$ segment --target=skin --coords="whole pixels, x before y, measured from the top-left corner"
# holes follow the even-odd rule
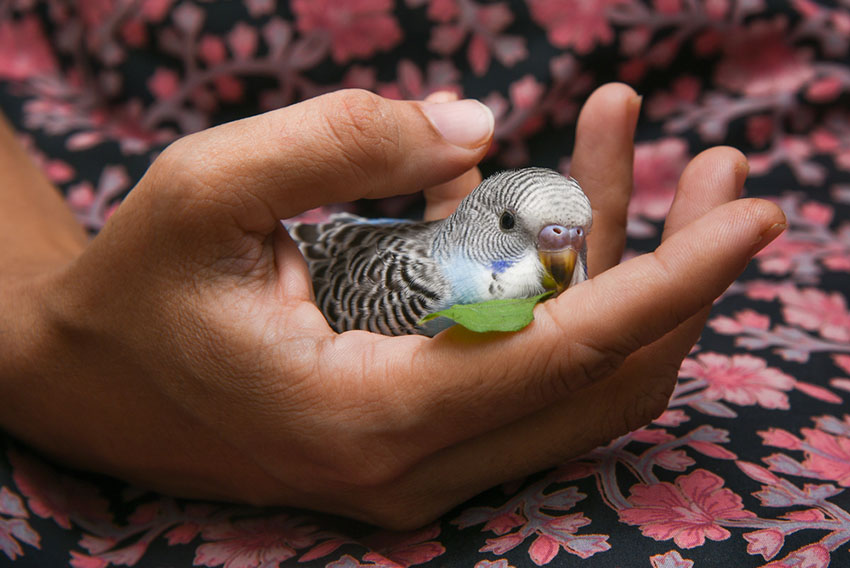
[[[590,279],[535,309],[536,321],[520,333],[477,335],[455,327],[435,337],[385,337],[364,332],[332,333],[313,303],[306,265],[278,221],[318,205],[427,187],[428,217],[445,216],[481,177],[474,166],[485,155],[492,133],[457,146],[445,140],[418,103],[385,100],[361,91],[340,92],[184,137],[164,151],[97,237],[88,242],[51,185],[24,158],[6,126],[0,130],[0,399],[5,401],[0,426],[57,460],[177,495],[304,507],[342,514],[392,528],[418,527],[487,487],[563,462],[651,420],[664,410],[682,360],[699,335],[712,302],[738,276],[754,253],[782,231],[784,218],[777,206],[762,200],[738,199],[746,173],[745,157],[732,148],[714,148],[695,157],[682,176],[659,249],[618,265],[624,244],[626,209],[632,184],[633,133],[640,100],[629,87],[611,83],[592,93],[580,116],[572,171],[594,204],[594,227],[588,239]]]

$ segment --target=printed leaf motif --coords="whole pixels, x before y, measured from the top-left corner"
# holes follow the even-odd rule
[[[0,518],[0,552],[3,552],[9,559],[14,560],[18,557],[24,554],[23,550],[18,541],[23,542],[37,548],[39,547],[40,536],[32,529],[27,521],[18,518],[14,518],[7,520]]]
[[[457,304],[447,309],[428,315],[418,323],[421,325],[438,317],[445,317],[452,320],[470,330],[478,333],[493,331],[511,332],[523,329],[533,321],[533,308],[539,302],[552,295],[554,291],[549,291],[531,298],[519,299],[498,299],[485,302],[469,304]]]
[[[737,459],[737,456],[732,452],[716,444],[699,441],[691,441],[688,445],[697,451],[705,455],[719,459]]]
[[[749,543],[747,547],[747,552],[752,555],[759,554],[767,561],[771,560],[779,551],[782,547],[784,543],[784,534],[778,530],[770,529],[766,529],[743,534],[744,539]]]
[[[736,412],[721,402],[706,400],[698,400],[690,403],[690,406],[696,410],[705,414],[718,417],[729,418],[734,418],[738,415]]]

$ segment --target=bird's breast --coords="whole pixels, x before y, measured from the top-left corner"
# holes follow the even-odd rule
[[[516,259],[500,259],[484,262],[461,256],[457,256],[442,262],[442,269],[452,289],[452,304],[464,304],[481,302],[497,299],[531,297],[544,291],[543,280],[544,270],[536,254],[528,254]]]

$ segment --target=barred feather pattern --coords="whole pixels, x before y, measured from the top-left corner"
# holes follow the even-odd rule
[[[416,324],[426,315],[444,308],[451,288],[442,276],[431,255],[431,249],[436,229],[440,222],[377,222],[342,213],[321,224],[296,224],[288,228],[309,266],[317,304],[334,330],[340,332],[352,329],[361,329],[388,335],[424,333]]]
[[[431,335],[452,324],[448,319],[438,318],[423,326],[416,325],[425,316],[459,303],[466,304],[501,298],[530,297],[544,291],[543,277],[545,270],[538,257],[538,236],[543,228],[552,224],[589,230],[592,220],[590,203],[575,180],[548,169],[528,168],[498,173],[486,179],[461,202],[454,213],[444,220],[425,222],[370,220],[348,214],[336,215],[323,224],[293,224],[287,228],[309,265],[316,301],[332,328],[338,332],[359,329],[388,335],[417,334]],[[586,278],[586,251],[581,249],[572,284]],[[506,227],[501,225],[505,214],[511,218]]]

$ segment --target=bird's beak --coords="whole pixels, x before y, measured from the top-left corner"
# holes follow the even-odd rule
[[[584,246],[584,233],[581,228],[575,227],[569,228],[559,225],[547,225],[540,232],[538,236],[538,255],[546,272],[543,283],[547,289],[555,289],[559,294],[571,284],[578,259],[579,252]]]

